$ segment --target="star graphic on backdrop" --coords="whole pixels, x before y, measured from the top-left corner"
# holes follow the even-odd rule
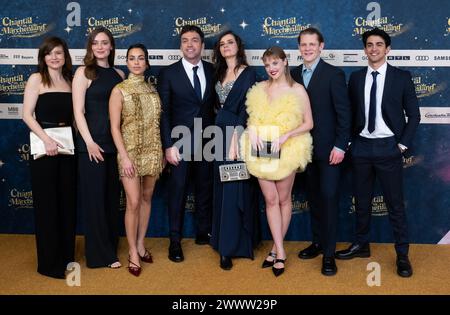
[[[64,30],[65,30],[69,35],[70,31],[72,31],[72,27],[71,29],[68,25]]]
[[[242,28],[242,29],[246,30],[244,29],[249,25],[243,20],[241,24],[239,24]]]
[[[276,40],[276,44],[279,44],[281,42],[278,40]]]
[[[1,159],[0,161],[0,168],[5,164]]]
[[[3,178],[2,181],[3,182],[7,181]]]
[[[129,9],[128,10],[129,14],[131,14],[133,10],[131,8]]]
[[[222,9],[220,10],[223,14],[226,10],[223,8],[221,8]]]

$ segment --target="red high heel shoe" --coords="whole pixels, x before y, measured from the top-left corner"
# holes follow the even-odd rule
[[[129,272],[133,275],[137,277],[140,275],[142,268],[136,264],[131,261],[129,256],[128,260],[129,264],[128,268],[127,266]],[[132,266],[129,265],[131,264]]]
[[[143,256],[142,256],[138,253],[139,256],[142,261],[148,263],[153,263],[153,261],[151,253],[146,249],[145,248],[145,252]]]

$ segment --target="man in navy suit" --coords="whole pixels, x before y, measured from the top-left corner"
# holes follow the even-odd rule
[[[344,72],[340,69],[325,62],[319,57],[324,45],[324,39],[320,31],[314,28],[309,28],[299,32],[298,41],[300,53],[303,58],[303,64],[292,70],[292,77],[299,83],[304,85],[310,99],[314,123],[314,127],[311,132],[313,139],[313,161],[306,168],[307,186],[307,195],[311,211],[311,225],[313,236],[313,241],[311,245],[299,253],[299,259],[311,259],[323,253],[321,273],[325,275],[334,275],[337,271],[334,257],[336,245],[339,202],[339,185],[341,170],[341,165],[349,142],[351,127],[351,110],[348,98],[347,89]]]
[[[348,249],[336,252],[336,259],[350,259],[356,257],[370,257],[369,241],[370,223],[375,178],[379,179],[395,238],[395,248],[397,255],[397,273],[403,277],[411,277],[412,269],[408,256],[409,247],[407,222],[403,197],[403,163],[402,154],[406,155],[411,145],[414,134],[420,121],[420,114],[414,86],[410,73],[391,66],[386,61],[386,55],[390,52],[391,39],[385,31],[376,28],[366,32],[362,36],[364,47],[368,60],[368,67],[352,73],[349,82],[349,92],[354,118],[353,138],[351,147],[356,215],[357,224],[356,229],[356,241]]]
[[[186,194],[186,188],[191,177],[193,179],[195,198],[196,244],[209,244],[210,239],[211,225],[213,174],[212,163],[205,160],[202,153],[203,149],[202,133],[205,128],[214,124],[214,109],[215,95],[212,82],[213,72],[213,65],[201,60],[201,54],[204,47],[204,35],[200,28],[194,25],[186,25],[180,31],[181,48],[183,59],[167,67],[161,71],[158,81],[158,91],[162,102],[161,133],[162,142],[166,160],[169,164],[170,172],[168,183],[170,196],[168,202],[170,236],[169,259],[175,262],[180,262],[184,260],[181,242],[185,208]],[[180,131],[190,130],[190,139],[183,139],[176,131]],[[185,140],[183,146],[178,145],[181,140]]]

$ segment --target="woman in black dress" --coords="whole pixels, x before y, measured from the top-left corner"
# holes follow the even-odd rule
[[[224,142],[216,144],[216,151],[220,145],[223,150],[223,156],[215,162],[214,175],[214,197],[213,222],[211,244],[220,254],[220,268],[227,270],[232,268],[232,257],[244,257],[253,259],[253,250],[259,240],[259,229],[257,193],[257,186],[254,178],[240,181],[220,182],[219,165],[235,163],[239,156],[238,139],[246,125],[248,116],[246,112],[245,102],[247,90],[256,82],[256,73],[248,66],[241,38],[229,30],[221,35],[215,45],[213,58],[216,68],[216,84],[215,88],[220,101],[215,124],[221,129]]]
[[[84,218],[86,263],[89,268],[104,267],[117,268],[121,266],[117,256],[118,234],[118,219],[120,187],[116,156],[116,149],[111,135],[108,108],[109,98],[113,87],[124,79],[124,73],[120,70],[114,68],[115,43],[110,31],[102,26],[92,31],[88,37],[84,65],[77,69],[73,81],[73,105],[75,118],[79,133],[77,139],[80,200]]]
[[[27,82],[24,94],[23,119],[28,126],[45,144],[46,156],[30,161],[31,173],[31,182],[35,215],[35,230],[37,250],[38,272],[49,277],[64,279],[67,263],[74,261],[76,212],[76,163],[74,155],[64,155],[58,154],[58,148],[63,146],[46,134],[45,128],[72,126],[73,121],[71,88],[72,72],[71,58],[66,44],[62,39],[55,37],[48,37],[40,47],[38,55],[38,72],[32,74]]]

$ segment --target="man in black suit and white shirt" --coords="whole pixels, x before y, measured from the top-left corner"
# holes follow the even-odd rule
[[[380,181],[395,239],[395,248],[397,255],[397,273],[403,277],[410,277],[412,273],[412,268],[408,257],[409,245],[407,223],[403,195],[403,162],[402,155],[407,154],[412,142],[413,137],[420,121],[420,114],[414,86],[410,73],[389,65],[386,61],[386,55],[390,52],[391,39],[385,31],[376,28],[366,32],[362,36],[365,52],[368,58],[368,67],[352,73],[349,82],[349,92],[354,118],[353,136],[351,150],[354,184],[354,189],[357,225],[356,230],[356,241],[348,249],[336,252],[336,259],[350,259],[356,257],[370,257],[369,241],[370,223],[375,177]]]
[[[349,142],[351,127],[351,110],[348,98],[347,89],[344,72],[340,69],[327,63],[320,58],[320,54],[324,46],[324,39],[320,31],[314,28],[308,28],[300,32],[298,39],[299,50],[303,59],[303,64],[293,69],[291,73],[294,80],[305,86],[310,100],[314,123],[314,127],[311,131],[313,142],[313,161],[306,168],[307,188],[307,196],[311,211],[311,224],[313,240],[311,245],[299,253],[299,259],[311,259],[323,253],[321,274],[330,276],[336,274],[337,270],[334,257],[336,246],[339,200],[339,186],[342,163]]]
[[[204,34],[198,26],[192,25],[186,25],[181,29],[180,36],[183,59],[167,67],[161,71],[158,81],[158,91],[162,102],[161,131],[162,144],[165,151],[165,156],[170,168],[169,183],[170,197],[168,201],[170,237],[169,259],[175,262],[180,262],[184,260],[181,243],[188,179],[192,177],[194,181],[196,232],[196,245],[209,244],[211,227],[213,172],[212,163],[205,160],[202,153],[203,149],[202,132],[206,127],[214,124],[214,109],[215,95],[213,83],[213,65],[201,60],[201,54],[204,47]],[[187,127],[190,131],[190,138],[185,146],[181,147],[175,145],[180,138],[172,134],[172,130],[178,126]],[[195,119],[202,122],[194,128]],[[194,133],[194,129],[199,129],[200,134]]]

